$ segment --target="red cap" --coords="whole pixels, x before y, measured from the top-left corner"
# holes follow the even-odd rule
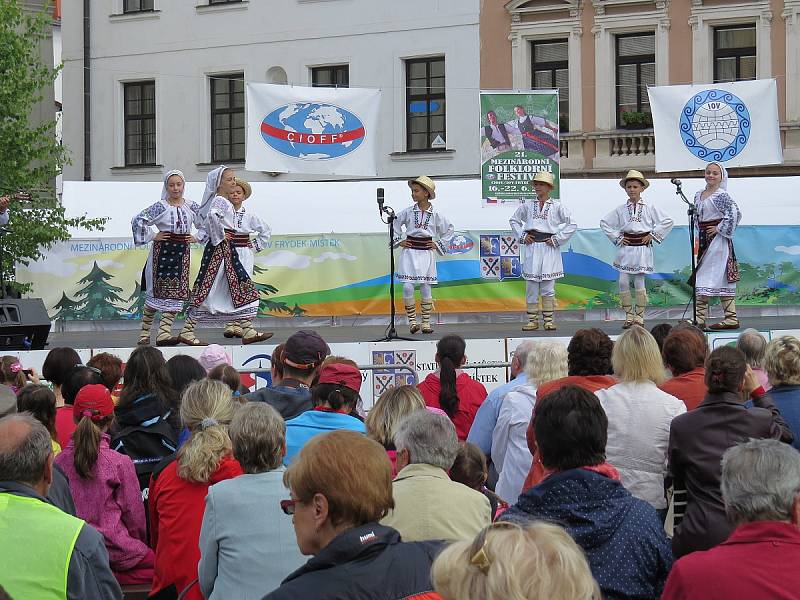
[[[98,421],[114,413],[114,404],[109,390],[103,384],[90,384],[81,388],[76,395],[73,407],[73,415],[74,419],[79,420],[84,416],[88,416],[94,421]]]
[[[360,390],[362,379],[361,373],[358,368],[348,364],[333,363],[325,366],[321,372],[318,384],[333,384],[346,387],[358,393]]]

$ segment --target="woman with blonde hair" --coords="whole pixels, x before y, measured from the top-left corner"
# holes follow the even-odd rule
[[[781,336],[770,341],[766,348],[765,357],[765,367],[769,380],[773,387],[767,393],[779,410],[786,423],[794,435],[794,440],[791,444],[800,451],[800,340],[793,336]]]
[[[612,366],[619,383],[595,392],[608,418],[608,440],[606,448],[607,460],[618,469],[622,483],[632,495],[648,502],[664,517],[667,509],[663,483],[665,472],[666,456],[672,419],[686,411],[686,405],[679,399],[657,388],[664,380],[664,367],[657,343],[651,334],[642,327],[635,326],[623,333],[615,343],[612,353]]]
[[[473,540],[455,542],[441,552],[433,564],[432,575],[435,590],[446,600],[465,600],[479,598],[486,600],[537,600],[541,598],[552,600],[600,600],[600,590],[592,575],[589,565],[582,550],[562,528],[545,522],[535,522],[524,527],[508,522],[499,522],[486,528]]]
[[[397,475],[396,464],[396,448],[394,442],[394,436],[401,421],[409,414],[418,410],[424,410],[426,406],[423,398],[417,387],[410,385],[403,385],[390,388],[382,394],[369,412],[365,421],[367,436],[381,444],[386,450],[393,467],[393,475]]]
[[[512,504],[516,501],[523,488],[524,481],[531,467],[533,457],[528,445],[526,434],[537,397],[537,389],[541,384],[568,376],[567,348],[561,343],[553,341],[534,342],[529,352],[525,367],[527,383],[508,393],[503,401],[492,438],[492,458],[499,475],[495,491],[505,501]]]
[[[232,455],[232,445],[227,430],[234,413],[234,402],[229,388],[220,381],[205,379],[190,384],[184,392],[180,409],[182,421],[189,431],[189,438],[171,460],[162,462],[153,473],[149,490],[149,501],[151,546],[155,548],[155,574],[150,595],[174,585],[178,593],[197,580],[197,566],[200,559],[199,540],[206,496],[210,485],[241,475],[243,471],[239,463]],[[192,587],[185,598],[197,600],[202,598],[198,587]]]

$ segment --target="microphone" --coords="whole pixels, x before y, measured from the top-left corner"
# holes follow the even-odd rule
[[[681,187],[682,183],[680,179],[676,178],[671,178],[670,182],[674,185],[678,187]]]
[[[379,214],[383,214],[384,210],[384,188],[377,188],[377,202],[379,210]]]

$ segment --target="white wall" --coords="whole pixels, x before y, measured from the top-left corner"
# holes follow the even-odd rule
[[[403,177],[421,173],[433,175],[463,175],[479,173],[478,131],[477,127],[479,75],[479,0],[255,0],[219,9],[199,0],[155,0],[156,13],[120,16],[122,0],[92,3],[92,180],[159,180],[162,169],[111,169],[123,166],[122,81],[156,79],[157,162],[165,168],[181,168],[189,179],[202,180],[210,167],[210,130],[208,74],[243,71],[247,81],[266,82],[269,68],[280,65],[287,73],[289,84],[310,85],[310,66],[349,63],[351,87],[380,87],[383,91],[380,119],[379,177]],[[403,59],[441,54],[446,58],[447,148],[456,151],[419,157],[405,156],[405,79]],[[64,139],[71,151],[73,164],[65,169],[65,179],[83,179],[82,66],[82,1],[65,0],[62,19],[64,71]],[[252,180],[271,180],[269,174],[245,173]],[[279,180],[298,179],[290,175],[280,175]]]

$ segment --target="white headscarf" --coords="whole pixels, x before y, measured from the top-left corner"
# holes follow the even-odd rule
[[[163,187],[161,196],[161,200],[166,202],[169,196],[168,187],[167,189],[168,180],[171,176],[176,175],[180,177],[185,185],[185,175],[179,170],[175,169],[171,170],[165,174],[163,182]]]
[[[206,186],[203,195],[200,208],[200,213],[202,217],[206,218],[210,209],[211,202],[217,194],[217,191],[222,174],[228,167],[222,164],[221,166],[209,172],[206,182]]]
[[[720,189],[727,190],[728,178],[728,174],[726,169],[721,163],[712,161],[712,162],[708,163],[707,167],[712,164],[716,165],[720,168],[721,174],[721,181],[719,187]]]

